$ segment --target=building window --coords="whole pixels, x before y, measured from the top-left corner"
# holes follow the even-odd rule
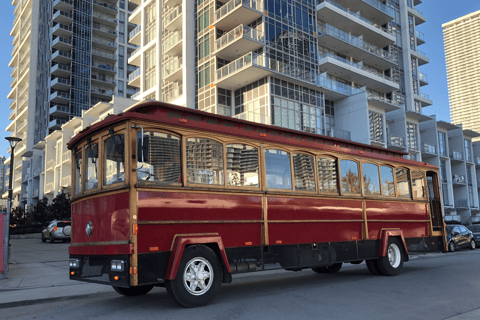
[[[209,22],[209,8],[208,6],[206,7],[198,13],[197,24],[197,31],[199,32],[208,27],[209,27],[210,23]]]
[[[266,178],[267,188],[276,189],[292,189],[290,158],[290,153],[280,150],[270,149],[265,151],[265,164]]]
[[[201,88],[209,84],[210,84],[210,67],[208,61],[207,63],[203,65],[199,68],[198,79],[199,88]]]
[[[318,165],[318,170],[319,188],[320,192],[325,192],[338,193],[337,168],[337,159],[328,157],[318,157],[317,163]]]
[[[340,166],[341,182],[342,194],[360,194],[360,183],[359,176],[358,163],[350,160],[340,160]]]
[[[155,38],[156,34],[156,3],[155,1],[153,2],[147,6],[145,12],[145,44],[147,44]]]
[[[187,179],[188,183],[201,184],[224,185],[223,144],[213,140],[200,138],[188,138],[186,142],[186,155]]]
[[[407,123],[407,135],[408,145],[409,149],[418,150],[417,131],[417,124]]]
[[[294,153],[293,156],[294,181],[295,185],[295,190],[304,191],[316,191],[315,181],[315,177],[314,160],[313,156],[301,153]]]
[[[465,153],[465,157],[466,161],[472,161],[471,158],[471,141],[467,139],[464,139]]]
[[[152,47],[146,51],[145,58],[145,90],[147,90],[153,87],[156,83],[156,51],[156,47],[154,46]]]
[[[206,36],[199,39],[198,50],[199,61],[201,59],[202,59],[210,54],[210,46],[209,35],[206,35]]]
[[[231,186],[246,187],[259,187],[259,170],[258,149],[247,145],[239,144],[230,144],[226,146],[227,168],[227,185]]]
[[[369,195],[376,196],[380,196],[381,192],[380,191],[380,185],[379,170],[378,166],[370,163],[364,163],[362,166],[363,177],[364,193],[367,197]]]
[[[384,143],[383,122],[383,116],[382,114],[371,111],[369,111],[370,138],[371,140],[372,141]]]
[[[440,132],[438,132],[439,149],[441,157],[442,156],[447,156],[446,143],[446,133]]]
[[[119,80],[118,83],[118,96],[119,96],[123,97],[124,95],[124,81]]]

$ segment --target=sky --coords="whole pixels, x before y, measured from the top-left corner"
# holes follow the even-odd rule
[[[425,16],[427,22],[417,27],[419,31],[424,33],[426,43],[418,48],[425,53],[430,60],[430,63],[420,67],[420,71],[428,76],[429,85],[421,87],[421,92],[427,94],[433,102],[432,106],[423,109],[423,113],[429,115],[437,114],[437,120],[450,121],[448,93],[442,28],[442,24],[458,18],[467,14],[480,10],[480,0],[423,0],[423,3],[415,7]],[[10,87],[11,79],[10,74],[12,69],[7,65],[11,59],[13,37],[10,36],[10,31],[13,26],[14,14],[13,16],[14,7],[10,5],[11,1],[7,0],[1,0],[2,4],[0,15],[1,26],[0,31],[0,43],[4,43],[0,47],[0,154],[8,158],[7,149],[10,146],[4,138],[11,133],[4,131],[10,122],[8,118],[11,111],[9,107],[11,100],[6,98],[11,89]]]

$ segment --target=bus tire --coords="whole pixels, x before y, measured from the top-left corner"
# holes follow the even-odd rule
[[[125,296],[139,296],[144,295],[148,293],[152,290],[153,286],[154,285],[147,285],[145,286],[138,286],[126,288],[113,286],[113,289],[118,293]]]
[[[374,275],[380,275],[382,274],[379,268],[377,259],[372,259],[370,260],[366,260],[366,264],[369,271]]]
[[[391,276],[395,276],[399,275],[401,270],[403,266],[403,253],[402,246],[399,240],[393,237],[389,239],[388,244],[386,255],[383,257],[379,257],[378,261],[378,265],[380,270],[383,275]]]
[[[182,258],[179,265],[175,279],[166,281],[165,286],[170,297],[177,303],[185,307],[197,307],[206,305],[212,302],[220,290],[223,276],[222,266],[219,258],[213,250],[203,245],[196,245],[185,248]]]

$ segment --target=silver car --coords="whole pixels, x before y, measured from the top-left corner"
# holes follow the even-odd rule
[[[56,240],[62,240],[63,242],[71,240],[71,222],[64,220],[60,221],[56,220],[52,220],[49,224],[42,232],[42,242],[46,242],[48,239],[51,244]]]

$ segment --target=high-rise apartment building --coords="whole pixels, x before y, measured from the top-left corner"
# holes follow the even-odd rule
[[[14,166],[13,187],[14,205],[19,204],[20,200],[27,199],[27,205],[31,205],[44,195],[38,192],[40,186],[53,180],[52,176],[44,171],[45,153],[42,147],[45,138],[75,116],[81,116],[82,112],[99,102],[108,102],[112,100],[112,94],[130,98],[137,90],[127,85],[128,74],[134,70],[127,64],[126,57],[136,49],[136,45],[127,43],[126,35],[137,26],[128,22],[128,15],[135,9],[136,5],[122,0],[13,0],[15,19],[11,34],[14,38],[13,42],[12,59],[9,64],[12,69],[12,89],[8,96],[11,101],[10,125],[6,129],[11,135],[23,139],[15,149],[15,164],[10,164],[10,157],[6,163]]]
[[[474,130],[480,133],[480,108],[478,104],[480,97],[480,65],[478,62],[478,57],[480,50],[480,10],[441,25],[443,29],[449,96],[451,121],[456,124],[462,124],[464,128]]]

